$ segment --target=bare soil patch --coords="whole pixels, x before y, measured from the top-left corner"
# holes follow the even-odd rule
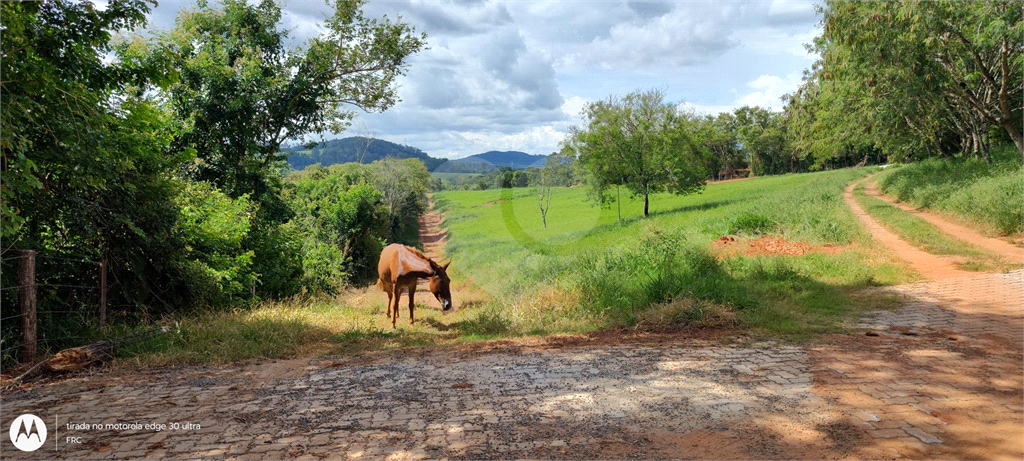
[[[780,236],[767,236],[754,239],[745,239],[732,236],[722,236],[715,241],[713,245],[718,255],[724,257],[741,255],[748,256],[770,255],[793,256],[798,256],[813,253],[838,254],[845,250],[842,246],[834,245],[815,245],[801,241],[790,241]]]

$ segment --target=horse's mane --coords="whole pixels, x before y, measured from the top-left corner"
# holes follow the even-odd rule
[[[414,247],[411,247],[407,245],[403,245],[404,247],[415,255],[431,263],[431,265],[436,265],[436,263],[431,259],[425,256],[422,252],[422,251]]]
[[[438,271],[442,267],[438,263],[427,257],[422,253],[422,251],[414,247],[411,247],[407,245],[403,245],[404,247],[415,255],[427,261],[430,266],[434,271]]]

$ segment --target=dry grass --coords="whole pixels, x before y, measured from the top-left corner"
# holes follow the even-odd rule
[[[735,310],[723,305],[704,300],[696,300],[688,298],[677,298],[668,302],[656,304],[638,314],[637,319],[637,328],[655,331],[671,330],[681,328],[728,328],[740,326],[741,321]]]

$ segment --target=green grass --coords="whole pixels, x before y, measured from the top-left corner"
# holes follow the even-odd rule
[[[870,170],[846,170],[772,177],[709,185],[702,194],[679,197],[664,193],[651,196],[651,218],[641,218],[642,202],[623,193],[621,221],[616,207],[600,208],[587,204],[584,188],[556,189],[544,230],[534,194],[529,190],[481,191],[453,191],[435,194],[435,202],[445,210],[449,236],[448,253],[453,259],[453,279],[463,279],[490,294],[493,312],[504,317],[512,334],[540,334],[583,331],[634,325],[646,317],[648,309],[686,299],[732,308],[747,326],[766,335],[804,338],[816,333],[836,331],[865,305],[879,305],[859,298],[862,288],[905,281],[896,265],[867,247],[870,241],[841,199],[842,188]],[[710,250],[710,244],[721,235],[738,234],[741,241],[767,234],[819,245],[839,245],[848,248],[838,254],[813,253],[801,256],[738,256],[719,260]]]
[[[262,358],[284,358],[316,354],[339,354],[376,350],[449,344],[495,337],[504,331],[485,311],[466,309],[447,314],[440,312],[433,300],[421,294],[417,297],[416,324],[409,327],[407,305],[404,297],[396,330],[384,314],[386,296],[374,287],[350,292],[337,298],[298,297],[281,302],[265,302],[252,308],[187,315],[162,321],[164,332],[127,341],[117,349],[117,365],[131,367],[146,367],[206,363],[219,363]]]
[[[916,207],[930,209],[954,216],[967,223],[981,224],[991,235],[1020,237],[1024,223],[1024,172],[1021,155],[1010,145],[993,150],[994,162],[990,164],[978,159],[931,159],[887,169],[879,177],[879,186],[884,193]]]

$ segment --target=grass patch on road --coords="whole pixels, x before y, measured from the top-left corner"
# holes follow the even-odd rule
[[[971,271],[987,271],[999,269],[1003,267],[998,256],[947,234],[926,221],[900,209],[880,199],[867,195],[863,190],[863,183],[854,189],[854,197],[864,209],[887,228],[912,245],[926,252],[938,255],[954,256],[963,261],[957,264],[961,269]]]

